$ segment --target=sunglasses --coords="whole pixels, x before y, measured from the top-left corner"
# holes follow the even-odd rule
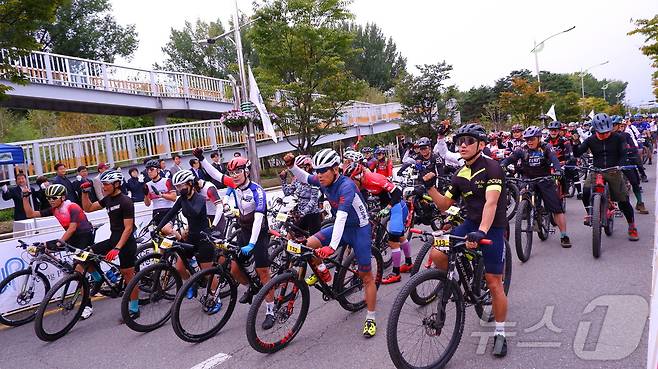
[[[456,144],[457,146],[461,146],[465,143],[468,147],[469,146],[478,142],[479,141],[475,138],[470,136],[461,136],[456,140]]]
[[[60,198],[60,196],[47,196],[47,198],[46,196],[47,200],[52,201],[54,201]]]
[[[241,174],[244,173],[244,169],[239,169],[241,170],[231,171],[228,172],[229,176],[236,176]]]
[[[320,168],[315,171],[319,174],[323,174],[330,170],[331,169],[333,168]]]

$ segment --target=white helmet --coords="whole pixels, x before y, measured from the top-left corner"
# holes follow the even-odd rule
[[[101,174],[100,178],[99,178],[102,183],[106,183],[123,182],[123,175],[120,171],[114,170],[107,170]]]
[[[313,165],[314,169],[321,169],[330,168],[336,165],[340,164],[340,158],[337,152],[332,149],[326,148],[328,149],[323,149],[316,153],[313,157]]]
[[[195,176],[191,170],[182,170],[175,173],[172,178],[172,184],[175,186],[181,185],[186,183],[190,181],[194,181],[196,177]]]
[[[346,151],[343,156],[346,159],[348,159],[359,163],[364,160],[364,156],[361,152],[355,151]]]

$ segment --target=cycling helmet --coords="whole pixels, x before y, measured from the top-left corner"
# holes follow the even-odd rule
[[[337,152],[333,149],[327,148],[328,149],[323,149],[316,153],[313,157],[313,166],[316,170],[320,169],[331,168],[339,164],[340,162],[340,158]]]
[[[622,118],[620,116],[616,115],[615,115],[611,117],[612,123],[613,125],[622,124]]]
[[[243,169],[249,170],[251,164],[249,160],[245,158],[241,157],[234,157],[234,158],[230,160],[226,168],[230,171],[234,171],[238,170]]]
[[[539,127],[533,126],[529,126],[531,127],[526,128],[524,132],[523,133],[523,138],[540,137],[542,137],[542,131]]]
[[[562,127],[562,123],[556,120],[549,123],[547,127],[549,129],[561,129]]]
[[[613,127],[612,126],[612,121],[608,115],[604,113],[597,113],[592,120],[592,125],[596,131],[596,132],[601,133],[606,133],[611,131]]]
[[[175,173],[172,178],[172,184],[175,186],[181,185],[191,181],[193,182],[194,181],[196,177],[195,176],[191,170],[182,170]]]
[[[419,147],[426,146],[431,146],[431,141],[429,138],[425,137],[422,137],[416,141],[416,145]]]
[[[453,140],[456,142],[459,137],[464,136],[470,136],[475,138],[481,141],[487,142],[488,140],[487,136],[486,131],[480,124],[472,123],[467,123],[469,124],[462,125],[457,131],[454,136]]]
[[[151,159],[153,160],[150,160],[145,163],[145,167],[148,169],[149,168],[158,168],[159,170],[160,166],[159,161],[157,160]]]
[[[345,158],[343,159],[348,159],[355,162],[359,162],[363,160],[364,160],[364,155],[361,153],[357,151],[346,151],[343,156]]]
[[[510,132],[503,131],[501,134],[501,135],[503,138],[507,138],[510,137]]]
[[[514,124],[511,129],[511,131],[523,131],[523,126],[520,124]]]
[[[344,167],[343,173],[344,175],[350,178],[354,178],[360,174],[363,173],[363,167],[360,163],[356,162],[351,162],[345,169]]]
[[[370,147],[365,147],[360,151],[365,154],[366,153],[372,153],[373,151],[374,150]]]
[[[489,135],[489,139],[490,141],[494,141],[498,139],[498,133],[496,132],[491,132]]]
[[[66,189],[63,185],[59,184],[52,184],[46,188],[45,192],[45,196],[48,197],[57,197],[66,195]]]
[[[379,147],[375,149],[375,154],[381,154],[379,153],[385,154],[387,153],[386,149],[382,148],[383,147]]]
[[[309,165],[311,166],[313,165],[311,157],[307,155],[299,155],[295,160],[296,166],[297,164],[300,168],[301,167]]]
[[[120,171],[114,170],[107,170],[101,174],[100,178],[99,178],[102,183],[108,183],[123,182],[123,175]]]

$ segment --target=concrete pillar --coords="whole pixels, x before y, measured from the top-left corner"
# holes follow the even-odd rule
[[[154,125],[157,126],[163,126],[167,124],[167,119],[166,121],[167,115],[167,113],[162,112],[158,112],[153,114],[154,120]]]

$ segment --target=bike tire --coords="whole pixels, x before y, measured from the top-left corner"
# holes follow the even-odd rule
[[[159,262],[162,257],[162,253],[153,252],[142,256],[135,261],[135,273],[137,273],[148,266],[152,265]]]
[[[607,217],[608,210],[605,211],[607,219],[606,224],[604,228],[604,231],[607,237],[612,236],[614,232],[614,226],[615,216],[613,212],[611,217]]]
[[[183,285],[176,296],[172,309],[172,326],[175,333],[178,337],[184,341],[194,343],[202,342],[216,335],[225,325],[230,320],[236,304],[237,298],[237,282],[220,266],[215,267],[203,270],[195,274],[190,278]],[[227,283],[230,292],[228,295],[229,299],[222,318],[215,325],[211,326],[208,330],[200,332],[191,332],[187,323],[183,324],[181,317],[182,312],[180,307],[187,301],[186,292],[189,288],[203,285],[205,281],[205,287],[197,289],[197,295],[205,293],[207,294],[193,299],[201,303],[201,317],[210,316],[202,309],[207,309],[213,305],[214,299],[209,301],[204,299],[211,291],[212,285],[207,281],[212,281],[216,276],[219,280],[218,284]],[[197,317],[195,322],[200,323],[201,319]],[[226,293],[220,293],[220,298],[222,294],[226,297]],[[224,305],[227,301],[223,299]]]
[[[454,283],[447,283],[445,273],[435,269],[420,271],[409,280],[402,288],[396,297],[392,305],[387,324],[386,334],[388,353],[395,367],[399,369],[416,369],[443,368],[453,356],[459,345],[463,333],[465,320],[465,303],[459,286]],[[405,307],[405,303],[411,292],[417,289],[418,285],[434,279],[451,289],[448,304],[454,304],[455,310],[454,330],[447,345],[437,344],[436,347],[445,347],[445,351],[437,355],[437,359],[429,359],[433,361],[425,364],[409,363],[410,357],[405,357],[407,353],[411,356],[418,355],[418,347],[413,345],[413,340],[406,337],[399,337],[398,328],[402,311]],[[431,314],[425,318],[418,313],[418,317],[422,322],[418,329],[408,331],[425,335],[428,340],[441,335],[427,335],[430,328],[426,326],[428,320],[432,318]],[[424,352],[431,354],[437,350],[425,350]],[[411,343],[409,349],[400,346]],[[433,301],[437,301],[437,309],[440,299],[434,297]],[[436,310],[427,307],[428,313]]]
[[[486,282],[485,275],[486,271],[484,267],[483,259],[480,259],[475,268],[472,287],[473,295],[480,297],[483,293],[489,293],[486,287]],[[505,239],[505,262],[503,270],[503,286],[505,295],[508,295],[510,287],[512,274],[512,265],[511,248],[508,241]],[[488,304],[476,303],[474,306],[476,313],[481,320],[485,322],[492,322],[494,319],[493,310],[488,311],[484,308]],[[485,301],[486,303],[491,304],[490,295],[489,297],[489,301]],[[481,283],[475,283],[475,281],[481,281]]]
[[[515,248],[518,259],[522,262],[527,262],[529,259],[531,254],[533,238],[533,224],[534,220],[532,216],[532,208],[530,203],[526,198],[520,202],[518,213],[516,213],[515,222]]]
[[[392,253],[388,241],[389,239],[389,235],[386,229],[386,225],[380,225],[375,240],[377,241],[377,245],[376,245],[382,256],[383,264],[383,268],[385,269],[389,268],[392,264]]]
[[[288,255],[285,250],[286,244],[280,243],[273,249],[269,247],[269,254],[270,270],[271,276],[277,275],[284,271],[287,266]]]
[[[537,214],[539,210],[535,210],[535,213],[538,218],[538,236],[541,241],[545,241],[549,238],[550,230],[550,224],[551,214],[544,208],[541,209],[541,214]]]
[[[151,253],[155,253],[155,249],[154,246],[153,241],[149,241],[140,244],[137,246],[135,254],[135,260],[139,260],[142,257],[146,255]]]
[[[246,329],[246,333],[248,341],[251,347],[258,352],[263,353],[273,353],[286,347],[294,338],[299,332],[305,321],[308,312],[310,301],[310,296],[308,287],[304,280],[299,278],[295,271],[287,271],[273,278],[263,286],[252,302],[247,316]],[[285,318],[280,314],[280,310],[288,306],[291,300],[291,296],[297,298],[301,296],[302,300],[298,318],[290,329],[279,339],[273,342],[269,342],[263,341],[264,337],[259,337],[256,326],[258,313],[264,303],[267,293],[272,289],[278,290],[280,286],[287,286],[291,283],[297,291],[283,296],[277,296],[277,291],[275,291],[275,309],[276,323],[282,323],[283,319],[287,320],[290,317]],[[275,325],[270,331],[277,328]]]
[[[49,342],[57,340],[67,334],[75,325],[80,318],[84,308],[84,303],[89,297],[89,286],[86,278],[77,272],[75,272],[65,276],[59,281],[47,292],[36,313],[34,330],[37,336],[41,340]],[[44,317],[49,314],[49,319],[57,313],[51,313],[47,311],[52,302],[62,299],[56,296],[60,289],[65,288],[60,294],[67,296],[68,288],[71,282],[76,282],[78,287],[82,286],[82,298],[78,298],[79,305],[69,310],[78,309],[72,314],[66,314],[71,316],[72,320],[62,328],[58,330],[50,332],[44,325]]]
[[[18,309],[13,311],[0,314],[0,323],[5,325],[14,327],[22,325],[32,321],[35,319],[36,313],[42,300],[31,304],[33,298],[35,297],[34,291],[27,302],[20,296],[22,292],[18,292],[16,299],[21,299],[21,302],[17,301],[18,305],[25,305],[30,304],[30,306]],[[30,267],[12,273],[0,282],[0,290],[6,295],[3,297],[7,298],[6,290],[10,285],[17,284],[12,288],[18,288],[22,290],[22,286],[18,285],[19,284],[23,285],[29,282],[32,274],[32,268]],[[45,296],[50,289],[50,284],[48,278],[40,271],[35,272],[36,278],[34,282],[35,287],[40,282],[43,286],[43,296]],[[23,283],[14,280],[23,276],[28,276]],[[14,319],[14,317],[22,316],[22,318]]]
[[[165,313],[159,313],[154,322],[146,323],[137,320],[130,317],[129,306],[131,291],[136,288],[141,292],[145,293],[145,297],[138,297],[141,313],[146,309],[154,308],[156,303],[164,300],[173,302],[182,285],[182,280],[177,270],[172,266],[166,263],[159,263],[149,266],[138,272],[126,287],[121,302],[121,313],[123,321],[130,329],[139,332],[150,332],[160,327],[166,323],[171,316],[171,303],[164,309]],[[161,283],[161,277],[163,273],[167,273],[174,278],[176,293],[168,293],[158,290]],[[145,314],[140,314],[139,320]],[[167,282],[169,287],[169,278]]]
[[[603,214],[602,214],[601,210],[603,199],[600,194],[593,194],[592,197],[592,215],[591,219],[592,233],[592,252],[594,258],[599,258],[601,253],[601,222]]]
[[[356,262],[356,254],[352,251],[344,260],[342,264],[335,276],[333,288],[338,296],[337,301],[345,310],[354,312],[363,309],[366,305],[365,296],[364,298],[354,302],[348,299],[347,288],[357,290],[357,291],[350,294],[358,293],[364,289],[363,284],[358,275],[358,266]],[[383,274],[383,263],[381,254],[377,248],[373,246],[371,249],[371,261],[374,257],[375,263],[375,274],[374,279],[377,288],[379,288]],[[350,275],[346,273],[351,270]]]
[[[426,241],[418,252],[410,273],[411,277],[421,271],[426,270],[432,269],[432,263],[429,263],[429,259],[430,251],[432,247],[432,241]],[[420,306],[426,305],[433,301],[436,296],[435,293],[437,291],[428,291],[427,293],[423,293],[419,290],[413,289],[410,293],[410,297],[413,302]]]
[[[507,206],[506,210],[507,214],[507,220],[513,220],[518,211],[519,207],[519,191],[518,186],[514,183],[510,182],[506,182],[507,188]],[[511,203],[511,208],[510,206]]]

